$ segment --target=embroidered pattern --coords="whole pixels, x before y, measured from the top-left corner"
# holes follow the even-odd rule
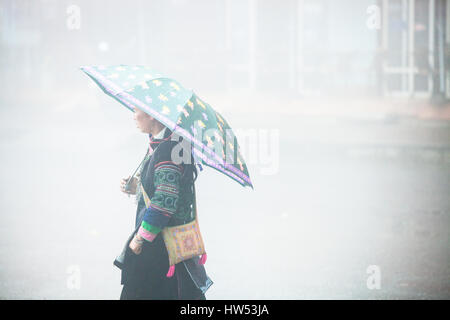
[[[195,256],[200,255],[204,252],[204,248],[200,233],[198,229],[198,224],[196,220],[190,223],[182,226],[172,227],[165,233],[170,232],[170,238],[168,233],[166,236],[167,240],[166,245],[171,247],[171,251],[175,253],[177,257],[169,257],[169,259],[172,258],[171,264],[177,263],[177,259],[182,260],[187,257],[191,257]]]
[[[153,241],[156,236],[168,223],[172,215],[176,214],[179,195],[180,181],[183,170],[182,166],[177,165],[171,161],[158,162],[155,166],[154,181],[155,191],[152,198],[149,202],[148,208],[145,214],[140,228],[139,233],[143,238],[149,241]]]

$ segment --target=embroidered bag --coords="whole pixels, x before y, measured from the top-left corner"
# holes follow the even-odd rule
[[[168,254],[170,267],[166,277],[172,277],[174,273],[176,264],[185,260],[201,255],[198,263],[204,265],[207,257],[205,250],[203,240],[199,228],[196,204],[195,185],[194,186],[194,205],[195,219],[189,223],[177,226],[163,228],[161,232],[163,237]],[[141,183],[141,189],[147,209],[149,208],[151,201]]]

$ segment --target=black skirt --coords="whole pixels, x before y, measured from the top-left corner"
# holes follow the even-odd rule
[[[169,261],[168,256],[162,235],[158,234],[156,238],[151,242],[144,241],[140,255],[135,254],[128,248],[125,255],[125,263],[122,272],[122,281],[123,287],[120,298],[122,300],[154,299],[155,300],[206,300],[205,296],[202,292],[195,284],[186,269],[184,264],[180,263],[175,266],[175,274],[170,278],[166,277],[169,267]]]

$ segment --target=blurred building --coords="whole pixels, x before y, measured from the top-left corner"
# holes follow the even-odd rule
[[[281,91],[288,94],[304,96],[363,94],[370,92],[377,84],[373,66],[377,45],[377,30],[366,27],[366,10],[374,2],[367,0],[290,0],[281,2],[266,0],[262,1],[250,0],[248,1],[226,1],[227,47],[229,51],[228,72],[228,84],[233,85],[233,79],[240,78],[248,88],[260,91]],[[247,56],[240,55],[243,46]]]
[[[437,96],[450,98],[450,2],[446,0],[380,0],[382,16],[382,26],[379,41],[379,52],[380,66],[378,82],[384,95],[391,95],[413,97],[426,97]]]
[[[249,60],[237,64],[233,58],[228,64],[229,79],[246,78],[248,87],[261,90],[269,90],[280,89],[306,96],[317,95],[346,95],[373,94],[385,96],[400,96],[412,98],[450,97],[450,0],[380,0],[376,1],[354,0],[303,0],[285,1],[281,7],[278,2],[249,0],[248,5],[249,16],[246,20],[248,24],[246,40]],[[244,32],[241,28],[235,28],[231,22],[227,30],[231,51],[242,46],[232,44],[240,38],[232,35]],[[237,2],[227,1],[228,16],[243,9],[235,8]],[[238,4],[244,7],[245,1]],[[241,77],[246,73],[248,77]]]
[[[5,0],[0,3],[0,79],[6,92],[8,84],[15,89],[14,79],[20,79],[21,86],[32,86],[46,92],[59,86],[70,85],[68,74],[74,74],[77,66],[93,64],[146,64],[190,82],[203,90],[266,92],[288,96],[356,96],[361,95],[398,96],[419,98],[450,97],[450,0],[299,0],[205,0],[189,1],[185,0],[155,1],[130,0],[125,7],[121,2],[80,0],[68,1],[47,0],[35,1],[19,1]],[[81,28],[68,28],[73,14],[71,5],[80,9]]]

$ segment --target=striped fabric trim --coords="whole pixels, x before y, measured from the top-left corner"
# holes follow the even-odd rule
[[[141,227],[143,228],[149,232],[156,234],[160,232],[161,230],[161,228],[152,225],[145,221],[142,221]]]
[[[175,164],[174,162],[170,161],[165,161],[161,162],[160,162],[156,164],[155,164],[154,168],[163,169],[163,168],[176,170],[182,172],[183,170],[183,166]]]
[[[170,192],[179,194],[178,193],[178,188],[177,188],[172,185],[162,183],[156,186],[158,187],[155,187],[159,190],[167,191]]]
[[[182,170],[178,167],[174,165],[162,165],[157,167],[156,166],[155,171],[162,170],[172,170],[177,172],[182,173],[183,170]]]
[[[149,224],[157,227],[162,228],[166,225],[171,218],[172,214],[164,212],[162,212],[159,210],[155,208],[151,207],[151,208],[147,209],[144,215],[143,221],[145,221]]]
[[[171,217],[171,213],[169,210],[169,213],[164,212],[160,212],[161,208],[156,205],[152,204],[150,204],[150,207],[146,210],[148,210],[148,214],[150,214],[153,208],[157,213],[158,213],[168,217]]]
[[[178,189],[174,188],[168,188],[161,185],[158,185],[157,190],[163,192],[176,195],[177,196],[179,194]]]
[[[159,210],[157,211],[162,211],[159,213],[168,213],[164,215],[169,216],[173,214],[175,212],[172,212],[164,208],[158,206],[154,204],[151,204],[151,208],[152,206],[153,208]]]
[[[138,234],[147,241],[151,242],[156,238],[157,234],[152,233],[146,230],[141,226],[138,231]]]

